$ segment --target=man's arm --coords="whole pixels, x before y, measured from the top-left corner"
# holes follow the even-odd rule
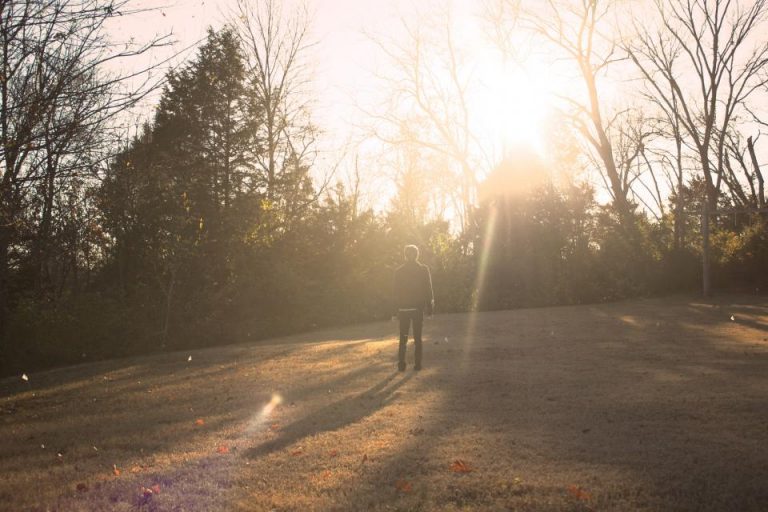
[[[390,295],[390,313],[394,319],[398,314],[398,275],[397,270],[395,270],[392,277]]]
[[[425,299],[427,307],[426,310],[428,315],[430,316],[433,314],[434,304],[434,298],[432,285],[431,274],[428,267],[425,266]]]

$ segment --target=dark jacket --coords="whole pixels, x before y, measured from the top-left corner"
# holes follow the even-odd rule
[[[432,314],[433,302],[433,292],[430,272],[427,266],[415,261],[409,261],[396,269],[394,276],[394,287],[395,309],[416,309],[424,311],[428,314]]]

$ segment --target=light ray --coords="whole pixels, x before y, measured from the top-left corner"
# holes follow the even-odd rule
[[[489,216],[484,233],[482,244],[479,255],[478,265],[472,298],[465,340],[462,347],[461,369],[465,370],[476,332],[478,311],[483,292],[489,259],[490,252],[495,234],[496,225],[499,213],[499,207],[492,201],[489,205]]]

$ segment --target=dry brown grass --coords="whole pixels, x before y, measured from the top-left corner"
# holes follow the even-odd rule
[[[395,373],[396,345],[393,323],[380,323],[190,353],[178,353],[84,365],[0,381],[0,510],[433,510],[628,511],[633,510],[768,511],[768,301],[746,297],[731,297],[716,304],[680,298],[634,301],[600,305],[438,316],[426,325],[425,370]],[[275,392],[285,400],[268,415],[262,413]],[[456,459],[473,469],[469,474],[451,471]],[[143,498],[141,488],[154,486],[161,492]]]

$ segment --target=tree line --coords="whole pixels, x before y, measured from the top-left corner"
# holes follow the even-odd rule
[[[416,243],[432,269],[438,312],[591,302],[696,288],[700,275],[701,242],[698,211],[765,205],[763,178],[755,149],[762,120],[756,102],[765,92],[767,42],[756,35],[767,12],[765,2],[668,1],[655,3],[664,23],[633,27],[633,38],[601,33],[617,5],[609,2],[501,2],[487,14],[501,48],[511,32],[552,42],[573,62],[584,87],[583,101],[569,99],[552,124],[548,156],[513,147],[501,159],[482,160],[464,97],[470,80],[449,30],[435,42],[447,82],[430,82],[423,53],[431,47],[418,30],[397,46],[384,45],[393,62],[383,78],[398,106],[376,116],[376,134],[393,162],[395,195],[383,212],[362,201],[363,176],[381,162],[356,163],[354,180],[318,176],[315,126],[306,94],[309,17],[305,11],[285,11],[277,1],[238,2],[231,24],[209,32],[194,56],[165,76],[153,116],[127,141],[113,121],[159,84],[149,81],[128,91],[124,77],[103,73],[105,62],[141,54],[167,42],[163,37],[131,49],[111,46],[102,35],[105,21],[128,12],[128,3],[54,0],[34,3],[0,0],[2,157],[0,221],[0,349],[3,373],[106,357],[252,340],[330,325],[389,318],[391,274],[406,243]],[[714,219],[713,250],[718,285],[763,288],[768,251],[764,216],[746,213]],[[641,80],[634,96],[643,107],[609,106],[600,93],[601,75],[614,65],[632,65]],[[598,186],[580,178],[585,167],[599,171],[611,200],[598,204]]]

